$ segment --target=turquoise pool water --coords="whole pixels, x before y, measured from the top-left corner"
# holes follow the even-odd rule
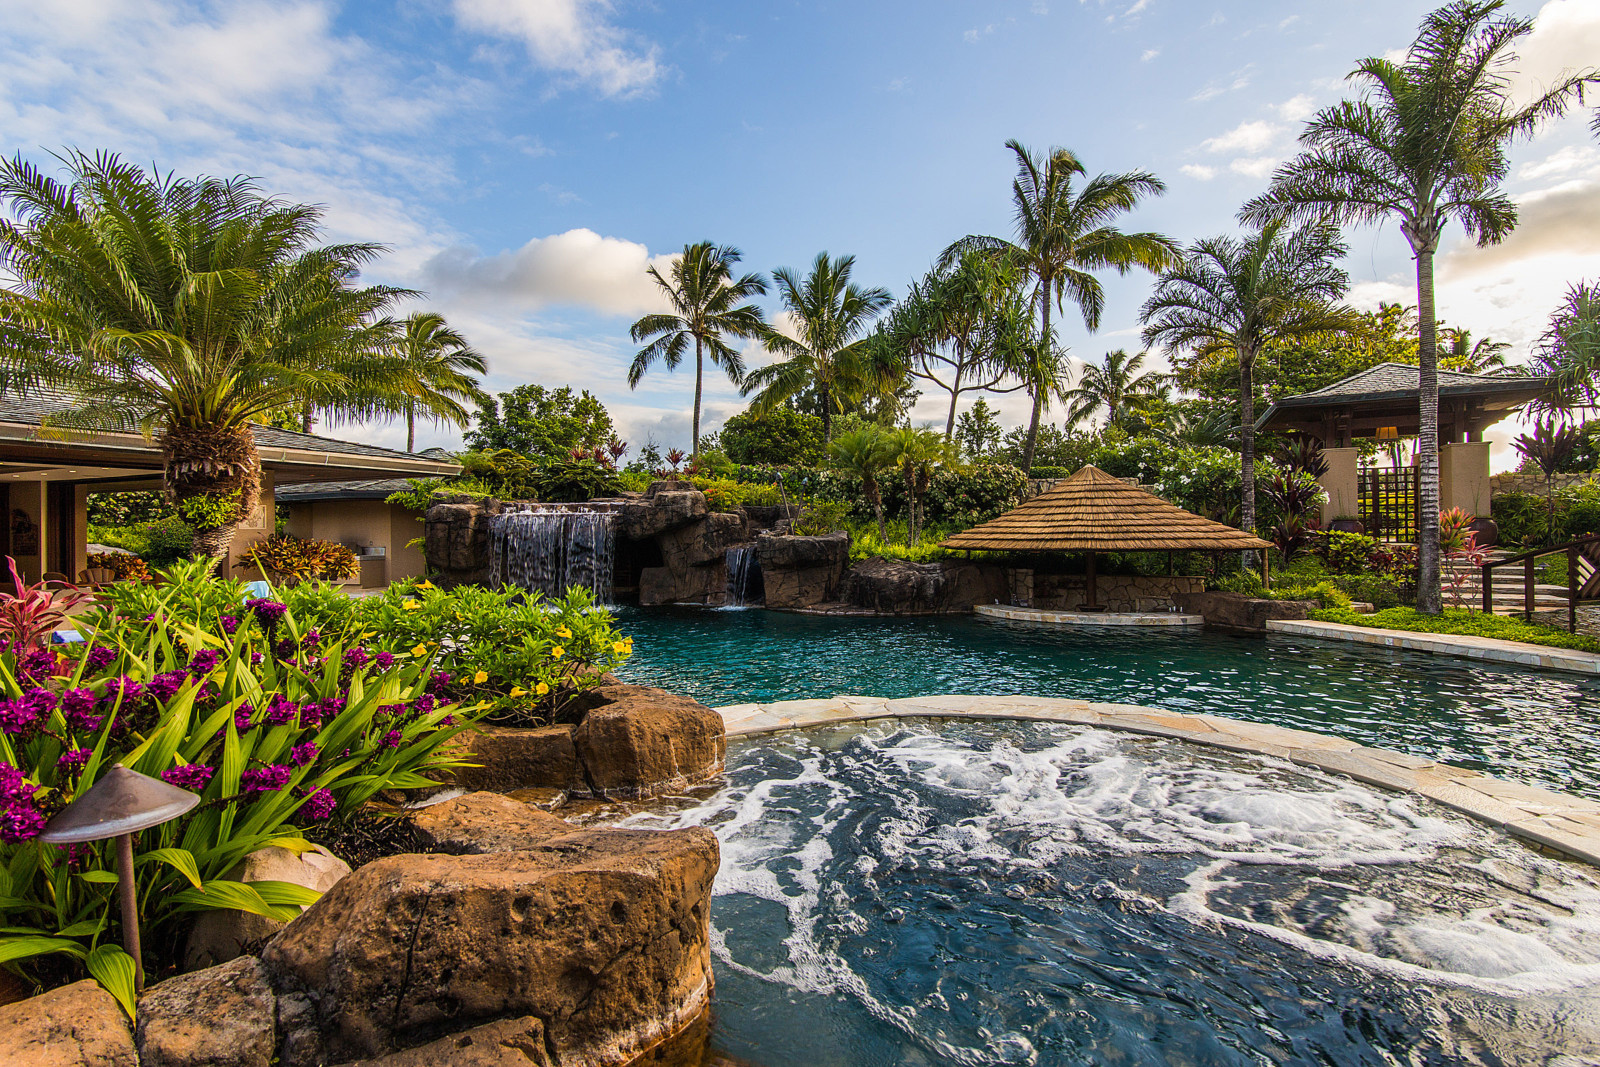
[[[1209,713],[1331,733],[1525,782],[1600,798],[1600,681],[1573,674],[1516,669],[1459,659],[1281,638],[1242,638],[1202,632],[1134,628],[1060,629],[964,617],[891,619],[805,616],[760,610],[622,609],[618,624],[635,638],[635,654],[621,674],[626,680],[690,694],[710,705],[855,694],[897,697],[943,693],[1021,693],[1141,704],[1190,713]]]

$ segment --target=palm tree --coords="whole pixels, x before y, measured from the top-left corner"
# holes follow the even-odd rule
[[[930,486],[933,468],[951,458],[952,447],[938,432],[928,428],[899,427],[886,433],[892,463],[900,468],[908,499],[908,546],[920,543],[923,513],[922,502]]]
[[[756,393],[751,408],[763,412],[807,390],[816,390],[826,441],[832,441],[832,416],[883,386],[896,374],[876,359],[884,347],[872,344],[866,334],[872,323],[892,302],[888,291],[880,287],[864,289],[851,282],[855,256],[849,254],[833,260],[824,252],[817,255],[811,271],[803,280],[791,268],[779,268],[773,275],[785,309],[792,317],[799,335],[794,339],[769,329],[765,337],[766,346],[783,359],[751,372],[744,381],[744,394]]]
[[[315,247],[320,211],[263,196],[252,179],[184,179],[147,173],[113,155],[70,153],[64,159],[71,179],[58,183],[18,157],[0,164],[0,195],[14,218],[0,220],[0,264],[12,281],[0,294],[0,389],[23,393],[47,387],[67,394],[73,405],[46,422],[52,431],[139,429],[161,444],[165,488],[170,498],[205,518],[194,538],[195,554],[218,559],[226,553],[236,524],[257,505],[261,468],[251,425],[272,411],[295,407],[305,399],[340,410],[365,410],[387,398],[380,312],[404,290],[351,284],[359,269],[383,250],[373,243]]]
[[[1037,336],[1042,355],[1035,359],[1035,372],[1053,364],[1059,372],[1050,320],[1052,303],[1060,309],[1067,295],[1079,306],[1087,329],[1097,330],[1105,303],[1104,291],[1092,271],[1111,268],[1124,275],[1136,266],[1158,272],[1177,259],[1178,247],[1170,238],[1154,233],[1123,233],[1111,221],[1135,208],[1142,197],[1164,193],[1166,185],[1147,171],[1097,175],[1075,192],[1072,181],[1088,172],[1076,155],[1065,148],[1055,148],[1041,160],[1013,138],[1005,144],[1017,157],[1018,171],[1012,186],[1018,236],[1015,242],[993,237],[968,236],[946,250],[946,258],[973,247],[1011,256],[1033,276],[1041,323]],[[1023,458],[1025,467],[1032,463],[1041,411],[1049,405],[1049,394],[1036,392]],[[1032,384],[1043,386],[1060,375],[1033,373]]]
[[[1144,371],[1145,351],[1135,354],[1119,349],[1108,353],[1104,366],[1087,365],[1074,387],[1064,392],[1063,399],[1069,406],[1066,418],[1066,429],[1072,430],[1103,409],[1107,416],[1107,425],[1117,426],[1143,402],[1158,397],[1167,385],[1169,376],[1160,372]]]
[[[1508,353],[1511,347],[1510,343],[1484,338],[1473,341],[1470,330],[1463,328],[1440,327],[1439,336],[1448,343],[1448,349],[1441,354],[1440,366],[1449,370],[1477,374],[1499,374],[1509,372]]]
[[[886,528],[879,477],[894,465],[896,458],[890,435],[884,428],[873,424],[868,424],[860,428],[843,433],[830,442],[827,449],[829,457],[835,467],[857,475],[862,481],[862,494],[873,508],[881,541],[887,541]]]
[[[686,246],[670,267],[671,281],[666,280],[653,265],[647,271],[670,301],[676,313],[644,315],[632,325],[631,334],[635,343],[655,338],[635,356],[628,373],[629,388],[635,388],[658,358],[670,369],[675,369],[693,341],[696,363],[691,455],[699,455],[704,360],[707,356],[726,373],[732,383],[741,386],[745,371],[741,354],[727,344],[723,337],[750,338],[763,336],[766,328],[761,312],[755,305],[741,302],[766,292],[766,282],[759,274],[749,273],[734,280],[731,269],[743,256],[736,248],[704,242]]]
[[[1255,427],[1253,370],[1255,361],[1264,346],[1348,325],[1352,313],[1335,303],[1348,291],[1349,277],[1335,262],[1347,252],[1337,227],[1319,223],[1290,231],[1282,221],[1273,221],[1241,238],[1217,237],[1197,241],[1180,264],[1162,275],[1155,292],[1141,310],[1145,344],[1160,343],[1173,350],[1191,350],[1201,357],[1231,350],[1238,358],[1241,461],[1241,529],[1255,531]]]
[[[1278,168],[1268,192],[1247,202],[1240,216],[1252,223],[1281,218],[1367,224],[1397,219],[1415,259],[1419,330],[1419,611],[1436,615],[1441,609],[1439,544],[1438,365],[1433,261],[1445,226],[1454,218],[1483,246],[1500,242],[1517,224],[1516,206],[1500,187],[1508,171],[1506,148],[1513,139],[1531,136],[1545,120],[1561,115],[1596,75],[1594,71],[1565,76],[1531,103],[1516,108],[1509,99],[1508,65],[1516,59],[1511,46],[1533,28],[1531,19],[1498,15],[1504,0],[1457,0],[1424,16],[1417,38],[1401,62],[1376,56],[1362,60],[1350,77],[1363,86],[1363,95],[1317,113],[1299,138],[1306,151]]]
[[[397,361],[393,412],[405,416],[407,428],[407,452],[415,451],[415,423],[419,414],[436,422],[447,421],[464,428],[472,416],[462,402],[477,404],[487,399],[474,376],[486,373],[488,367],[483,357],[471,348],[460,333],[447,325],[443,316],[433,312],[414,312],[407,317],[389,354]]]

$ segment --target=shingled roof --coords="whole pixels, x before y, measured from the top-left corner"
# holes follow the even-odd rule
[[[1235,550],[1268,548],[1270,543],[1237,529],[1196,515],[1090,465],[1084,467],[1051,489],[992,520],[941,541],[942,547],[956,549],[1030,551],[1062,551]]]
[[[1315,390],[1278,399],[1257,424],[1266,422],[1277,408],[1322,407],[1413,398],[1418,395],[1420,370],[1416,365],[1385,362]],[[1482,375],[1440,369],[1438,375],[1440,396],[1510,397],[1531,398],[1544,390],[1545,378],[1527,375]]]

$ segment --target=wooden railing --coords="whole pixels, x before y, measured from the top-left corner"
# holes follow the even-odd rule
[[[1531,551],[1486,563],[1481,567],[1482,609],[1486,615],[1493,612],[1493,569],[1517,563],[1523,564],[1524,615],[1531,622],[1535,608],[1537,577],[1535,560],[1544,556],[1565,552],[1567,558],[1567,608],[1569,632],[1575,632],[1577,603],[1580,598],[1586,599],[1600,595],[1600,568],[1584,582],[1579,581],[1579,562],[1580,556],[1593,564],[1600,563],[1600,535],[1591,535],[1564,544]]]

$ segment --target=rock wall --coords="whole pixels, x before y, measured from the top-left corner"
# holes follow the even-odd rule
[[[806,608],[838,600],[849,561],[850,540],[847,533],[837,532],[822,536],[798,536],[763,533],[756,538],[757,555],[760,563],[767,607],[785,609]]]
[[[871,610],[881,614],[943,614],[969,612],[974,604],[1002,601],[1008,597],[1004,569],[991,564],[974,563],[951,559],[920,563],[882,559],[868,559],[850,568],[843,582],[843,599],[852,606]]]
[[[489,520],[501,511],[503,505],[498,500],[461,496],[436,498],[424,514],[424,554],[434,582],[446,589],[465,584],[488,584],[491,559],[489,535]]]
[[[1171,610],[1184,595],[1204,591],[1205,578],[1185,576],[1098,575],[1096,583],[1098,602],[1110,611],[1127,612]],[[1087,577],[1079,574],[1048,574],[1019,568],[1008,570],[1010,604],[1048,610],[1074,610],[1087,599]]]
[[[1183,596],[1180,603],[1184,611],[1204,616],[1206,627],[1235,633],[1266,634],[1266,621],[1276,619],[1298,620],[1307,618],[1310,612],[1321,607],[1315,600],[1293,601],[1253,598],[1234,593],[1201,590]]]

